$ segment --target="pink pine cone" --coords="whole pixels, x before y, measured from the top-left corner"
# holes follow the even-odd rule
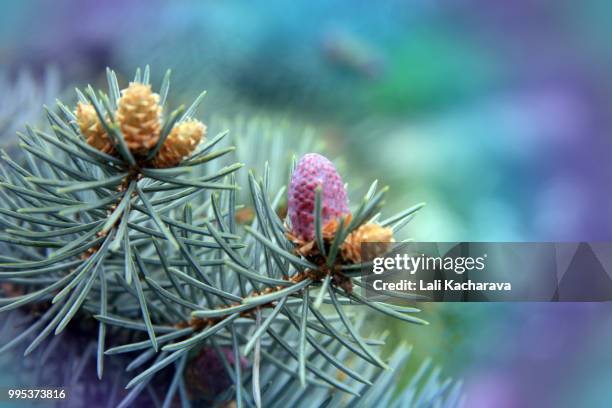
[[[288,194],[288,214],[292,223],[293,234],[308,241],[314,239],[314,223],[315,191],[319,184],[322,188],[322,211],[323,225],[331,220],[339,218],[349,213],[347,194],[344,184],[333,163],[323,156],[315,153],[310,153],[305,155],[300,159],[292,176]]]

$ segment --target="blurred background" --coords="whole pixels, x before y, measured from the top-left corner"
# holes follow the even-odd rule
[[[151,64],[153,83],[158,85],[167,67],[173,70],[173,97],[182,101],[208,89],[202,117],[268,115],[310,125],[326,143],[325,154],[343,159],[345,180],[352,186],[375,178],[391,186],[389,212],[423,201],[429,204],[409,228],[410,235],[420,241],[612,241],[612,145],[612,46],[612,2],[606,1],[401,0],[215,1],[58,0],[6,2],[0,15],[0,142],[10,148],[22,123],[40,123],[42,104],[52,104],[56,97],[73,102],[73,86],[103,85],[105,66],[112,66],[127,81],[137,67]],[[446,374],[466,381],[468,407],[610,406],[612,373],[612,305],[602,304],[426,304],[425,317],[433,323],[427,328],[402,327],[386,321],[379,325],[391,331],[391,340],[413,343],[420,357],[431,356]]]

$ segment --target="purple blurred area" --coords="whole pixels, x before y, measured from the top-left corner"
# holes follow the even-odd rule
[[[612,241],[612,46],[612,2],[605,0],[574,1],[392,0],[226,1],[57,0],[5,3],[0,19],[0,64],[10,79],[26,68],[42,77],[48,66],[57,67],[65,87],[102,82],[106,65],[128,76],[136,67],[151,63],[156,84],[167,67],[174,70],[174,88],[188,98],[208,88],[205,119],[214,114],[282,113],[315,124],[330,147],[330,155],[344,154],[351,174],[391,184],[390,211],[425,200],[428,205],[409,231],[418,240],[447,241]],[[466,380],[469,407],[604,407],[612,405],[612,352],[612,307],[607,304],[454,304],[429,306],[424,314],[433,324],[424,330],[393,326],[394,336],[414,343],[421,356],[429,354],[447,371]],[[15,99],[19,86],[0,96],[0,105]],[[0,135],[4,141],[13,138],[13,132]]]
[[[605,304],[589,303],[569,303],[565,304],[530,304],[516,305],[498,316],[502,321],[497,326],[474,334],[472,353],[481,356],[465,377],[468,397],[467,405],[471,407],[573,407],[577,406],[600,407],[608,406],[610,402],[609,386],[611,378],[609,345],[610,329],[609,306]],[[487,349],[482,345],[490,342],[496,345]]]

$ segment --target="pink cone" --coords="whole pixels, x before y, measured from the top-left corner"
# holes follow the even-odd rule
[[[347,194],[344,184],[333,163],[323,156],[315,153],[310,153],[305,155],[300,159],[292,176],[288,194],[288,214],[291,221],[293,234],[308,241],[314,239],[314,224],[315,190],[320,184],[322,188],[322,211],[323,225],[333,219],[339,218],[349,213]]]

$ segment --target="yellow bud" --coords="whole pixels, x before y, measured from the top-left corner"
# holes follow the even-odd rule
[[[122,91],[122,95],[118,102],[116,117],[123,135],[126,143],[131,152],[137,155],[144,155],[152,148],[153,148],[159,139],[161,127],[161,113],[162,109],[159,103],[159,95],[152,92],[151,86],[138,83],[130,83],[129,87]]]
[[[389,243],[394,242],[393,233],[391,228],[386,228],[376,224],[371,223],[362,225],[350,234],[342,245],[341,250],[343,258],[354,263],[359,263],[363,261],[361,243],[375,243],[368,255],[373,257],[385,255],[389,248]]]
[[[80,129],[82,135],[86,140],[88,144],[105,153],[112,154],[115,149],[100,120],[94,108],[91,104],[86,104],[79,101],[75,113],[77,119],[77,123]]]
[[[206,127],[202,122],[195,120],[189,120],[176,124],[173,128],[153,161],[153,166],[159,168],[173,167],[179,164],[186,158],[190,156],[204,137],[206,132]]]

